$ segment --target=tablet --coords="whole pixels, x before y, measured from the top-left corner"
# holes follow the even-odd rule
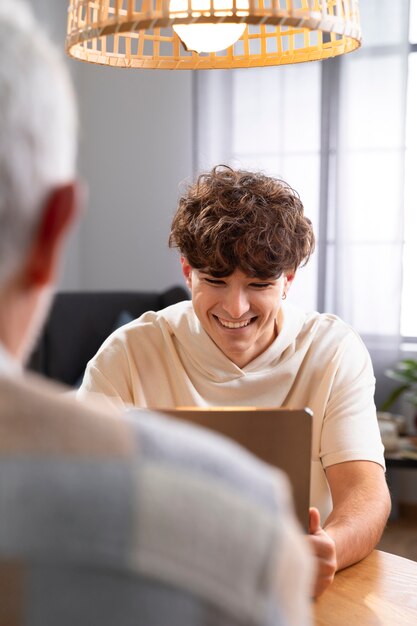
[[[303,528],[308,532],[312,433],[312,413],[309,409],[230,407],[183,407],[157,411],[212,430],[232,439],[266,462],[284,471],[288,476],[292,489],[296,514]]]

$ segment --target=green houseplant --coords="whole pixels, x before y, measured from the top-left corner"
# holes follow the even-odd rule
[[[405,399],[417,409],[417,360],[409,358],[400,360],[395,366],[394,368],[386,370],[386,376],[400,383],[391,393],[382,405],[380,411],[387,411],[403,394]]]

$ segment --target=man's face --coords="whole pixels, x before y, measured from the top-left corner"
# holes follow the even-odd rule
[[[216,278],[209,274],[192,268],[184,258],[181,258],[183,273],[190,288],[194,310],[203,328],[225,355],[241,369],[268,348],[276,336],[276,322],[283,295],[288,289],[293,277],[290,272],[282,274],[278,279],[264,279],[249,277],[239,270],[224,278]]]

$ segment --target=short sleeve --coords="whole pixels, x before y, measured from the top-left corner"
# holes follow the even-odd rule
[[[353,330],[351,328],[339,345],[336,356],[338,364],[323,422],[320,456],[324,467],[347,461],[364,460],[376,462],[385,468],[384,452],[377,421],[374,399],[375,381],[372,364],[368,351],[360,338]]]

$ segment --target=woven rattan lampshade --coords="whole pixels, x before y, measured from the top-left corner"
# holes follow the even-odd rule
[[[230,0],[228,6],[219,11],[215,0],[202,0],[205,4],[197,9],[193,5],[194,0],[185,0],[180,8],[168,0],[70,0],[68,12],[68,32],[66,42],[66,52],[74,58],[93,63],[127,68],[178,69],[203,69],[248,67],[277,65],[324,59],[352,51],[360,45],[361,36],[357,0],[247,0],[246,9],[236,0]],[[236,23],[245,22],[247,26],[242,36],[235,44],[220,52],[202,53],[193,52],[186,49],[172,27],[179,24],[226,23]]]

